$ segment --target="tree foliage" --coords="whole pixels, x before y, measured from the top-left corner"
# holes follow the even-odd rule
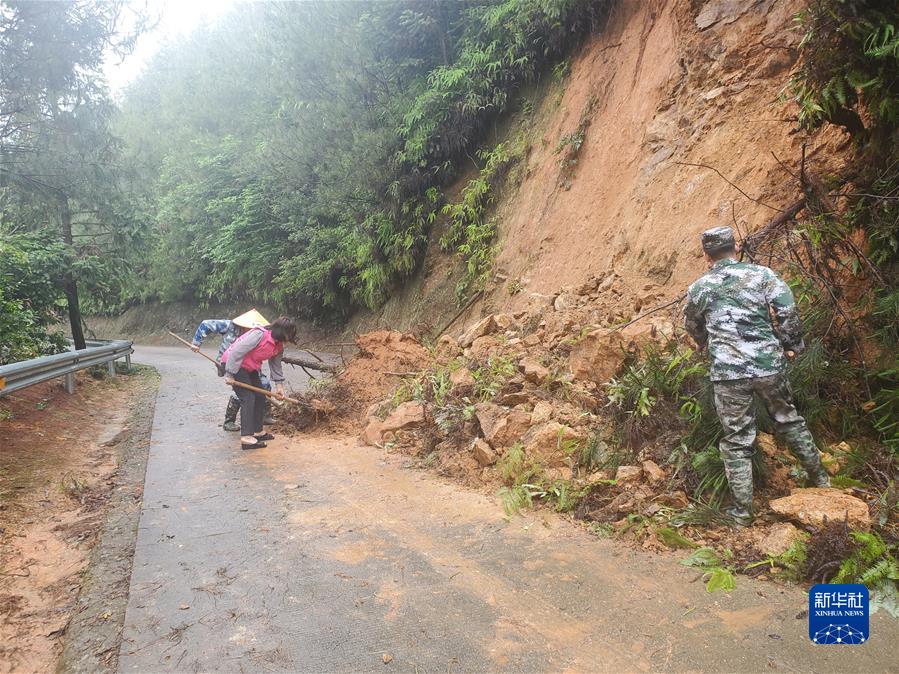
[[[790,84],[800,107],[800,123],[807,127],[816,127],[825,121],[842,126],[858,137],[873,134],[879,142],[884,141],[899,122],[899,6],[892,0],[812,0],[798,18],[805,34],[801,44],[803,59]]]
[[[126,94],[116,127],[126,141],[132,164],[139,168],[143,215],[153,234],[152,252],[134,263],[141,273],[126,295],[137,299],[248,300],[280,303],[307,316],[341,317],[360,306],[376,307],[388,297],[393,287],[416,270],[444,203],[442,192],[482,141],[489,121],[506,109],[515,91],[575,45],[609,5],[605,0],[481,0],[463,3],[438,0],[392,0],[385,2],[262,3],[242,6],[218,24],[175,42],[161,52]]]
[[[52,327],[59,319],[59,313],[65,302],[61,288],[60,270],[65,266],[65,248],[48,237],[19,235],[7,237],[0,241],[0,365],[60,351],[63,346],[61,334],[53,332]]]
[[[899,445],[899,361],[896,356],[899,337],[895,327],[899,314],[899,132],[899,4],[890,0],[811,0],[798,18],[805,33],[802,43],[802,58],[790,84],[800,108],[799,122],[808,129],[828,122],[845,128],[855,139],[858,150],[855,165],[849,169],[854,188],[846,198],[845,218],[836,213],[822,213],[809,231],[815,234],[817,244],[826,247],[851,239],[858,230],[865,234],[868,267],[859,271],[874,274],[873,303],[861,310],[867,317],[867,330],[880,342],[882,356],[867,375],[866,387],[871,398],[869,417],[881,440],[895,452]],[[824,362],[836,360],[828,355]]]
[[[54,258],[62,267],[53,277],[65,295],[72,333],[78,349],[84,346],[77,284],[91,293],[95,307],[114,294],[115,283],[126,265],[125,252],[139,230],[130,205],[119,189],[122,168],[116,165],[119,145],[108,129],[112,106],[102,73],[104,56],[112,52],[127,53],[141,24],[139,17],[134,30],[120,31],[120,21],[125,4],[116,0],[69,0],[65,2],[17,2],[2,0],[0,7],[0,235],[16,242],[15,235],[34,234],[40,241],[61,243],[65,250]],[[47,325],[41,301],[55,299],[38,293],[27,308],[36,318],[32,325]],[[10,320],[0,335],[0,340],[9,350],[24,333],[14,329]],[[23,277],[28,278],[33,257],[23,258]]]

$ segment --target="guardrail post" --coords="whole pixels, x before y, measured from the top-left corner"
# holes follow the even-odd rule
[[[132,342],[124,340],[95,341],[89,341],[86,349],[75,351],[68,351],[0,366],[0,399],[18,390],[43,382],[62,379],[66,391],[71,394],[75,392],[76,385],[75,372],[106,363],[110,377],[116,375],[114,360],[124,357],[129,368]]]
[[[131,374],[131,356],[130,351],[125,357],[126,367],[126,371]]]

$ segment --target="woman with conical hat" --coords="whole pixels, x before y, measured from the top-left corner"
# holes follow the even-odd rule
[[[208,319],[201,322],[196,331],[192,343],[193,351],[199,351],[202,342],[209,334],[214,333],[222,335],[222,341],[216,358],[220,360],[223,354],[239,337],[252,328],[266,326],[270,322],[259,312],[254,308],[232,319]],[[232,393],[227,404],[224,421],[222,426],[224,430],[235,432],[241,430],[236,421],[240,408],[241,401],[236,394]],[[267,400],[264,410],[264,424],[274,423],[270,413],[270,407]],[[260,374],[260,380],[264,389],[271,390],[271,385],[268,379],[264,374]]]
[[[285,343],[295,341],[297,329],[295,323],[289,318],[282,316],[266,327],[254,327],[241,336],[226,350],[221,359],[225,366],[225,382],[230,385],[240,383],[259,388],[261,365],[267,360],[275,394],[283,397],[283,380],[282,357]],[[263,432],[263,407],[267,397],[262,394],[242,387],[233,387],[241,401],[240,418],[241,448],[245,450],[266,447],[265,441],[275,438],[271,433]]]

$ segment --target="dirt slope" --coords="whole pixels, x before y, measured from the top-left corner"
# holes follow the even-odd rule
[[[501,252],[496,263],[498,271],[531,292],[550,293],[582,281],[590,274],[613,269],[635,285],[650,282],[666,286],[674,295],[702,271],[696,243],[698,234],[710,226],[737,224],[744,233],[759,228],[799,195],[798,186],[773,155],[796,172],[803,142],[808,142],[808,165],[822,172],[828,162],[839,161],[840,134],[812,137],[794,133],[795,106],[777,101],[795,59],[800,34],[791,28],[798,2],[763,0],[688,2],[684,0],[622,0],[607,29],[572,62],[570,79],[558,109],[539,142],[533,143],[523,184],[501,210]],[[561,138],[579,128],[587,127],[574,170],[567,173],[555,151]],[[713,171],[683,163],[712,166],[761,204],[751,201]],[[512,303],[514,309],[528,299],[523,292]]]
[[[449,332],[457,335],[477,317],[500,311],[519,311],[566,287],[576,287],[588,279],[615,270],[635,295],[661,302],[679,295],[704,269],[697,237],[702,230],[719,225],[736,226],[744,235],[760,228],[800,196],[797,175],[806,143],[806,170],[824,176],[838,172],[848,147],[848,137],[838,131],[796,133],[796,105],[781,96],[798,55],[799,32],[793,18],[804,3],[793,0],[620,0],[607,26],[578,51],[562,84],[541,83],[535,91],[521,92],[534,103],[533,122],[521,182],[503,187],[496,206],[499,235],[494,273],[482,300],[454,322]],[[378,312],[357,316],[346,333],[388,328],[436,333],[421,327],[442,328],[456,313],[451,291],[461,270],[432,244],[423,271]],[[569,140],[583,138],[577,151]]]

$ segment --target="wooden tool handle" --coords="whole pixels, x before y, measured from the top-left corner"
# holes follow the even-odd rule
[[[256,392],[271,398],[278,400],[283,400],[301,405],[306,404],[299,400],[285,396],[280,396],[272,393],[264,389],[230,379],[229,385],[235,386]],[[168,331],[169,334],[187,346],[193,348],[192,344],[171,331]],[[220,362],[201,351],[196,352],[212,362],[218,367]]]
[[[264,389],[247,384],[234,380],[228,381],[229,385],[240,387],[278,400],[283,400],[298,404],[303,404],[302,401],[292,398],[284,396],[279,396]]]
[[[193,350],[193,344],[182,338],[176,334],[168,330],[168,334],[169,334]],[[201,351],[196,351],[203,357],[212,362],[218,366],[218,361],[211,357]]]

